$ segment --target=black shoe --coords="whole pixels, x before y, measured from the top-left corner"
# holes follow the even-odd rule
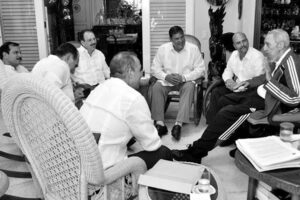
[[[196,157],[192,155],[192,152],[190,146],[188,149],[184,150],[172,150],[173,159],[179,161],[193,162],[201,164],[201,159],[203,158],[199,157]]]
[[[221,143],[221,144],[218,146],[223,147],[229,146],[235,143],[236,138],[232,137],[229,138]]]
[[[235,158],[235,153],[237,150],[237,148],[230,150],[229,153],[230,157]]]
[[[132,146],[136,141],[137,140],[133,137],[132,137],[127,144],[127,148],[131,148],[129,147]]]
[[[166,126],[161,126],[163,125],[156,124],[155,126],[157,130],[159,136],[161,137],[167,134],[168,132],[168,130]]]
[[[179,141],[181,136],[181,126],[179,125],[174,125],[172,129],[171,134],[174,138],[175,140]]]

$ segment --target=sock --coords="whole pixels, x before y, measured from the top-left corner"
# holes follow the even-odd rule
[[[157,121],[156,124],[163,126],[165,126],[164,122],[162,121]]]

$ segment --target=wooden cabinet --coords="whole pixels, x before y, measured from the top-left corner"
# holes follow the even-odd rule
[[[285,30],[290,34],[291,45],[293,49],[296,53],[300,54],[300,33],[299,29],[300,23],[300,0],[256,0],[256,9],[255,30],[254,47],[260,50],[263,45],[264,38],[268,31],[273,29],[280,28]]]

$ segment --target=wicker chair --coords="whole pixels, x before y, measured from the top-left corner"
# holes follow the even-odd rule
[[[86,123],[72,102],[59,89],[31,74],[17,74],[9,79],[4,88],[2,94],[1,104],[5,122],[13,138],[26,156],[32,168],[33,174],[41,188],[45,199],[54,200],[87,200],[89,194],[91,194],[103,184],[106,179],[106,174],[103,170],[101,157],[94,138]],[[109,191],[109,187],[105,187],[104,191]],[[123,180],[121,176],[115,180]]]

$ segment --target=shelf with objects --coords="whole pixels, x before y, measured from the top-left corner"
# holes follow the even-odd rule
[[[137,7],[135,4],[124,1],[115,0],[113,1],[106,1],[105,5],[106,5],[105,13],[101,16],[98,24],[92,27],[98,41],[97,48],[103,52],[106,57],[107,63],[109,63],[112,57],[117,53],[121,51],[134,51],[142,62],[142,13],[141,8]]]
[[[295,53],[300,54],[300,32],[299,28],[300,24],[300,0],[256,0],[256,9],[255,28],[254,45],[257,49],[261,49],[263,45],[264,39],[268,31],[278,28],[285,30],[290,35],[291,45]]]
[[[142,62],[142,24],[106,24],[104,25],[98,25],[94,26],[92,30],[95,34],[96,38],[98,42],[96,47],[105,54],[108,64],[112,57],[118,52],[127,50],[135,52],[140,60]]]

